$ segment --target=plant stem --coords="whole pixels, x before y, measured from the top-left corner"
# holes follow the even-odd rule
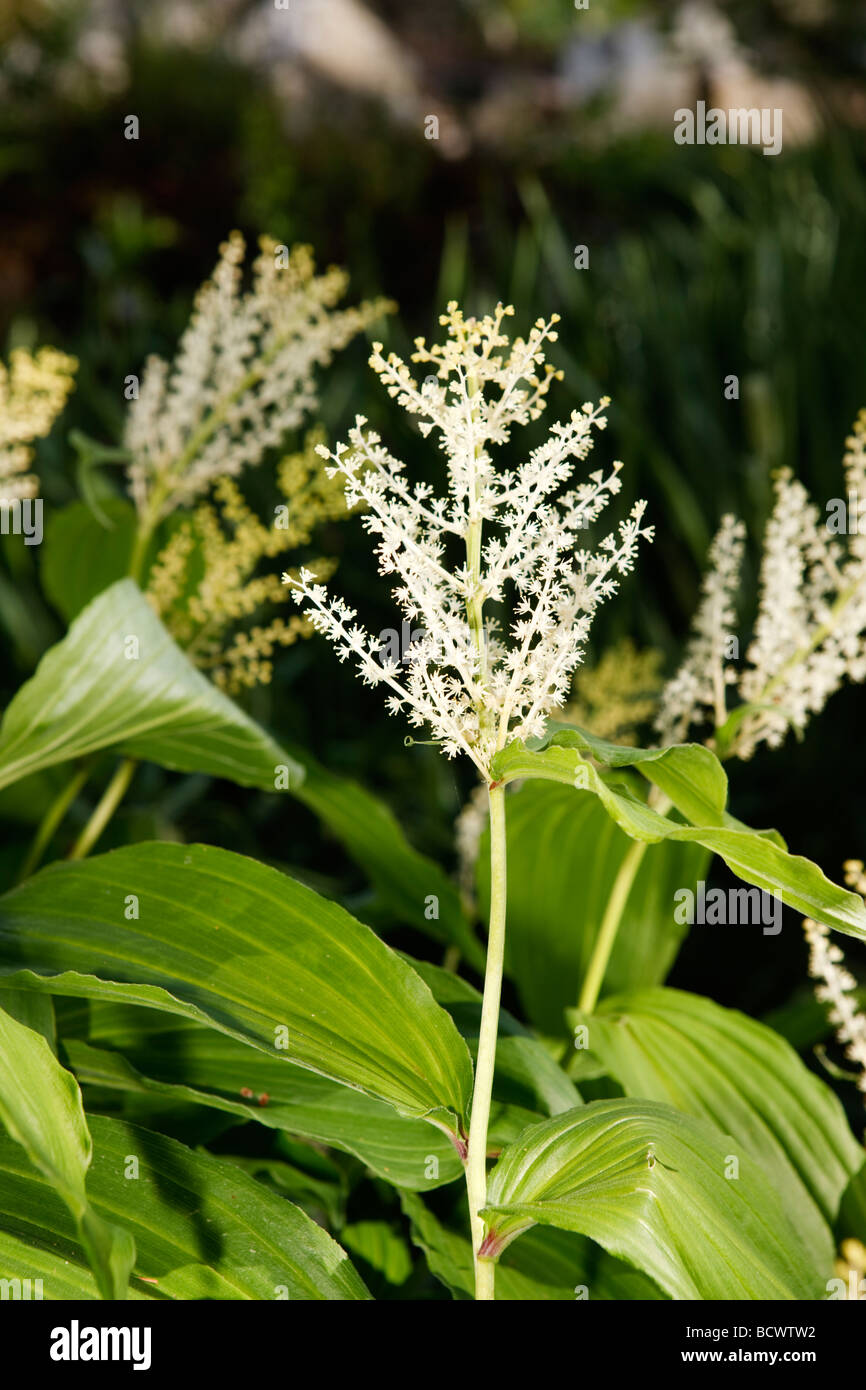
[[[91,763],[87,762],[79,767],[48,808],[35,834],[18,876],[17,882],[22,882],[34,872],[40,863],[47,847],[70,806],[77,796],[86,781],[91,769]]]
[[[112,778],[68,856],[70,861],[85,858],[100,837],[126,792],[138,765],[137,759],[126,758],[118,766]]]
[[[128,576],[140,584],[145,557],[151,533],[140,526],[136,533],[128,571]]]
[[[495,1063],[504,955],[507,883],[504,786],[489,787],[491,867],[491,896],[486,968],[466,1166],[466,1182],[471,1224],[477,1300],[492,1300],[494,1296],[495,1264],[491,1259],[479,1258],[478,1254],[484,1235],[484,1222],[478,1213],[486,1204],[487,1184],[487,1139]]]
[[[597,1002],[627,900],[647,847],[646,842],[634,840],[630,846],[621,864],[608,901],[579,997],[578,1008],[584,1012],[592,1012]]]
[[[647,848],[647,842],[634,840],[628,849],[618,871],[593,949],[578,1001],[578,1008],[583,1012],[592,1012],[596,1006],[607,968],[629,895]],[[660,814],[666,814],[672,804],[669,798],[654,786],[650,789],[648,804]]]

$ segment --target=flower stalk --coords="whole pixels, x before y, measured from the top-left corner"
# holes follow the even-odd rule
[[[125,758],[119,764],[103,794],[93,811],[87,823],[69,853],[68,858],[74,860],[86,858],[103,833],[127,791],[138,765],[138,761],[133,758]]]
[[[495,1264],[491,1259],[480,1257],[479,1253],[484,1237],[484,1222],[479,1213],[486,1204],[487,1186],[487,1143],[495,1064],[504,958],[506,920],[507,876],[505,789],[501,784],[489,787],[491,894],[486,966],[466,1166],[466,1182],[470,1216],[475,1276],[476,1299],[484,1301],[494,1299]]]

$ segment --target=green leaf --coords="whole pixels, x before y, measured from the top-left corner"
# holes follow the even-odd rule
[[[81,1082],[103,1089],[153,1095],[207,1106],[351,1152],[379,1176],[400,1187],[426,1191],[462,1177],[463,1170],[452,1143],[422,1120],[401,1117],[388,1105],[285,1062],[208,1028],[151,1011],[94,1000],[63,1004],[60,1010],[65,1056]],[[581,1102],[576,1088],[544,1048],[503,1009],[489,1137],[491,1149],[500,1148],[517,1136],[531,1119],[568,1109]],[[410,962],[450,1015],[473,1051],[477,1043],[481,996],[472,986],[450,973],[421,962]]]
[[[400,1286],[408,1280],[412,1267],[411,1256],[404,1237],[386,1221],[364,1221],[344,1226],[340,1236],[350,1253],[368,1265],[391,1285]]]
[[[829,1264],[834,1256],[831,1232],[846,1185],[862,1160],[862,1151],[850,1131],[841,1104],[829,1087],[808,1071],[792,1048],[770,1029],[740,1013],[694,995],[671,989],[654,989],[605,1001],[594,1016],[571,1012],[570,1020],[588,1025],[589,1048],[630,1097],[666,1102],[682,1112],[711,1121],[718,1129],[733,1136],[764,1169],[817,1260]]]
[[[612,768],[635,767],[651,782],[655,784],[693,824],[722,824],[728,793],[727,777],[719,760],[709,749],[700,744],[687,744],[648,750],[631,748],[603,740],[578,727],[550,721],[544,738],[527,743],[529,749],[577,749],[588,753],[598,762]]]
[[[285,781],[298,780],[304,774],[279,745],[191,665],[132,580],[122,580],[96,598],[73,623],[66,637],[46,653],[33,676],[18,692],[6,710],[0,729],[0,788],[47,767],[107,748],[179,771],[202,772],[273,791],[277,784],[277,768],[285,768]]]
[[[132,1298],[346,1300],[370,1297],[344,1251],[303,1212],[250,1178],[231,1163],[189,1149],[160,1135],[106,1118],[92,1117],[93,1161],[87,1183],[92,1207],[100,1221],[120,1215],[135,1239],[137,1252],[131,1292]],[[23,1159],[17,1147],[0,1134],[0,1267],[13,1273],[22,1270],[43,1278],[45,1299],[93,1299],[97,1290],[85,1267],[75,1226],[65,1207]]]
[[[297,1066],[289,1065],[215,1031],[139,1009],[143,1025],[134,1043],[128,1028],[122,1053],[74,1038],[64,1038],[63,1052],[82,1085],[129,1094],[147,1094],[208,1107],[350,1153],[366,1165],[376,1176],[402,1187],[427,1191],[462,1177],[463,1169],[452,1142],[426,1121],[400,1116],[390,1105]],[[504,1141],[493,1115],[492,1136]],[[506,1133],[511,1138],[513,1122]]]
[[[488,1182],[486,1250],[493,1256],[534,1222],[586,1234],[613,1254],[647,1273],[673,1299],[816,1299],[822,1297],[827,1271],[815,1267],[801,1238],[790,1223],[780,1199],[758,1165],[748,1156],[740,1160],[737,1180],[724,1176],[733,1141],[711,1126],[653,1101],[603,1100],[534,1125],[502,1155]]]
[[[537,1113],[556,1114],[580,1104],[580,1097],[573,1083],[543,1045],[535,1038],[505,1009],[500,1008],[494,1097],[507,1104],[519,1105]],[[479,1036],[482,996],[472,985],[451,972],[425,962],[411,961],[415,969],[427,983],[436,999],[450,1014],[474,1057]]]
[[[466,960],[483,972],[485,955],[462,910],[456,886],[435,862],[411,847],[398,821],[386,805],[355,782],[326,771],[307,752],[292,747],[292,757],[304,768],[304,778],[290,790],[325,824],[363,870],[383,900],[399,919],[437,940],[457,945]],[[436,917],[427,916],[431,899],[435,899]]]
[[[331,1229],[339,1228],[345,1220],[345,1203],[348,1187],[345,1175],[332,1163],[312,1147],[288,1141],[286,1145],[297,1151],[306,1148],[306,1156],[326,1167],[323,1173],[310,1172],[305,1163],[292,1163],[282,1159],[240,1156],[221,1152],[220,1159],[230,1163],[293,1202],[321,1225]]]
[[[10,1136],[23,1149],[31,1163],[65,1203],[75,1223],[76,1232],[94,1272],[101,1297],[123,1300],[136,1249],[128,1232],[103,1220],[91,1207],[85,1182],[93,1150],[78,1085],[73,1076],[60,1065],[44,1035],[0,1006],[0,1121]],[[15,1005],[18,995],[7,991],[9,1004]]]
[[[463,1125],[471,1092],[471,1062],[464,1042],[416,973],[367,928],[334,903],[275,870],[225,850],[147,842],[86,861],[54,864],[0,899],[0,972],[11,986],[146,1005],[207,1023],[280,1059],[294,1062],[387,1102],[403,1114],[429,1118],[453,1131]]]
[[[565,1009],[576,1003],[614,882],[633,841],[614,824],[596,797],[552,784],[530,782],[507,798],[508,917],[506,939],[506,970],[514,982],[527,1015],[538,1028],[552,1035],[562,1034]],[[659,983],[666,977],[689,926],[677,924],[672,909],[673,893],[683,885],[695,884],[705,871],[710,855],[700,846],[667,842],[648,848],[627,899],[604,983],[609,993]],[[478,862],[479,904],[484,915],[489,905],[489,836],[484,836]]]
[[[804,857],[790,855],[776,840],[725,817],[725,825],[684,825],[668,818],[615,782],[613,774],[602,774],[576,750],[553,746],[542,752],[532,752],[520,744],[510,744],[494,761],[494,775],[506,783],[519,778],[540,778],[563,783],[595,794],[613,820],[632,838],[652,844],[667,840],[699,844],[720,855],[737,876],[767,892],[776,893],[787,906],[843,932],[866,941],[866,907],[861,897],[830,882],[816,865]]]
[[[98,505],[109,525],[105,527],[84,502],[78,501],[52,513],[46,526],[43,544],[40,550],[40,574],[45,594],[68,623],[93,599],[111,585],[128,574],[137,530],[137,515],[131,503],[121,498],[100,498]],[[149,549],[156,549],[154,540]]]
[[[594,1301],[627,1300],[662,1300],[665,1296],[648,1278],[612,1256],[587,1238],[549,1227],[535,1227],[506,1250],[498,1263],[494,1295],[498,1301],[573,1301],[579,1298]],[[400,1194],[404,1212],[409,1220],[413,1241],[423,1252],[432,1273],[459,1299],[474,1299],[474,1277],[471,1245],[468,1236],[444,1226],[417,1195],[406,1192]]]
[[[851,1179],[841,1201],[838,1222],[838,1233],[841,1240],[853,1237],[866,1247],[866,1163],[863,1163]]]

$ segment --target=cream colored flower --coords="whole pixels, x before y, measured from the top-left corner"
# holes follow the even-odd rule
[[[776,748],[791,729],[799,733],[847,678],[858,683],[866,677],[866,411],[862,411],[856,422],[843,459],[848,499],[848,534],[843,538],[830,531],[802,484],[784,469],[775,478],[775,503],[765,531],[757,617],[741,675],[726,649],[734,634],[735,604],[744,539],[743,524],[727,516],[713,544],[703,595],[682,666],[664,689],[657,727],[665,743],[685,738],[690,727],[710,720],[716,732],[728,719],[727,691],[736,683],[743,705],[725,753],[748,759],[762,742]]]
[[[410,725],[428,728],[449,757],[464,751],[488,780],[493,756],[511,739],[525,740],[543,731],[548,713],[565,701],[597,607],[618,589],[618,577],[632,570],[640,541],[653,535],[643,524],[645,503],[637,503],[615,532],[588,549],[586,531],[621,487],[619,462],[574,485],[575,463],[587,459],[595,431],[605,428],[604,405],[587,404],[551,428],[548,438],[514,469],[495,466],[492,449],[508,441],[513,427],[538,419],[556,372],[545,361],[545,344],[556,339],[553,323],[536,322],[526,339],[510,340],[502,325],[514,310],[499,305],[492,316],[465,319],[454,302],[440,321],[447,331],[445,342],[430,347],[418,338],[412,360],[431,369],[421,385],[401,359],[375,345],[370,361],[392,397],[418,420],[422,435],[435,435],[445,463],[445,486],[437,496],[430,484],[406,480],[404,467],[359,416],[346,444],[329,454],[332,475],[343,478],[348,506],[365,505],[363,524],[374,539],[381,574],[395,576],[393,596],[409,626],[423,629],[399,661],[382,653],[380,640],[357,624],[355,611],[303,569],[298,579],[285,576],[315,626],[333,640],[340,658],[353,657],[366,683],[389,687],[388,710],[406,712]]]
[[[815,996],[821,1003],[829,1005],[828,1019],[833,1025],[839,1042],[844,1046],[846,1057],[855,1064],[859,1071],[857,1086],[866,1095],[866,1016],[859,1009],[856,996],[857,981],[845,965],[844,954],[823,924],[807,919],[802,923],[810,949],[809,972],[813,979],[823,982],[815,988]],[[866,877],[862,861],[848,861],[845,865],[845,881],[851,889],[866,897]]]
[[[10,355],[8,367],[0,361],[0,502],[35,497],[39,481],[29,470],[33,455],[32,442],[48,434],[56,417],[62,410],[72,387],[77,363],[75,359],[51,347],[43,347],[34,353],[16,348]]]
[[[276,470],[284,502],[276,508],[273,522],[266,526],[248,506],[233,478],[221,478],[213,487],[211,500],[199,504],[181,521],[151,568],[146,595],[188,657],[231,695],[271,679],[273,652],[313,632],[306,616],[264,616],[270,607],[284,605],[291,596],[276,574],[259,572],[263,560],[276,558],[308,543],[320,522],[348,516],[341,486],[327,476],[316,450],[324,438],[320,429],[309,432],[303,451],[285,457]],[[320,578],[330,577],[334,563],[318,559],[310,564]]]
[[[380,300],[341,310],[335,307],[346,291],[347,275],[335,267],[317,275],[309,247],[286,248],[263,236],[252,270],[252,286],[245,292],[242,285],[245,242],[235,231],[223,246],[212,278],[201,287],[173,364],[151,356],[143,373],[139,397],[130,406],[124,443],[133,458],[129,470],[130,488],[144,526],[151,529],[160,519],[204,494],[217,478],[232,477],[258,462],[313,410],[318,400],[313,368],[327,364],[333,354],[392,306]]]

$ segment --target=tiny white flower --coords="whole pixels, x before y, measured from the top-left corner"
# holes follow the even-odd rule
[[[407,620],[422,622],[425,633],[408,649],[400,670],[381,661],[375,638],[352,624],[357,614],[303,573],[292,584],[312,623],[332,640],[342,659],[351,652],[365,681],[389,685],[388,711],[406,713],[412,727],[427,727],[449,757],[465,752],[488,781],[494,755],[511,739],[525,740],[543,732],[548,714],[567,699],[573,671],[582,658],[594,611],[618,589],[618,576],[631,572],[640,540],[652,538],[641,501],[595,551],[585,547],[583,533],[620,489],[620,462],[573,485],[574,466],[588,457],[595,431],[605,428],[607,398],[597,408],[588,403],[551,428],[548,438],[514,469],[496,469],[490,449],[509,440],[512,427],[537,419],[557,372],[545,362],[544,345],[557,337],[552,322],[537,321],[527,337],[511,341],[501,326],[514,309],[498,305],[493,315],[467,319],[453,302],[439,322],[448,330],[445,342],[430,347],[419,337],[412,360],[434,368],[437,382],[419,387],[404,361],[375,344],[370,361],[389,393],[408,413],[419,416],[423,435],[436,434],[446,463],[447,490],[437,498],[427,483],[411,483],[404,468],[359,415],[346,444],[330,452],[331,473],[344,477],[347,506],[363,505],[362,523],[374,539],[380,572],[397,578],[392,593]],[[501,637],[490,607],[512,616]]]
[[[820,513],[801,483],[785,469],[776,476],[774,506],[765,530],[757,617],[741,675],[724,655],[736,621],[735,605],[745,533],[741,522],[726,516],[711,548],[702,598],[682,665],[663,691],[656,726],[665,742],[682,740],[691,725],[711,720],[716,729],[727,719],[727,689],[736,683],[741,700],[754,706],[737,727],[729,752],[748,759],[762,742],[776,748],[791,728],[800,733],[846,678],[858,682],[866,678],[866,514],[866,437],[866,413],[862,411],[846,444],[844,466],[848,497],[857,500],[848,519],[850,533],[844,543],[820,522]]]

